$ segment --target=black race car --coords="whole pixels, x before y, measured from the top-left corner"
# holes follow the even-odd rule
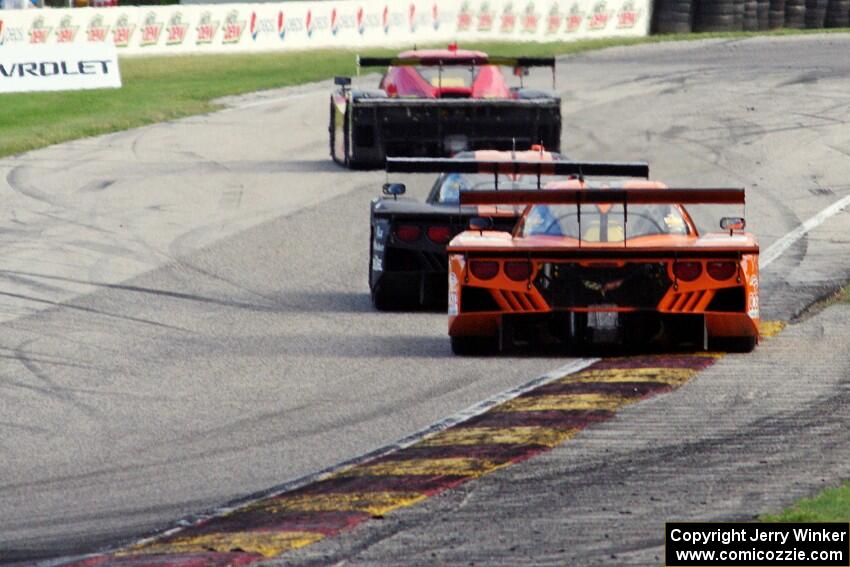
[[[467,229],[473,217],[489,217],[496,229],[511,231],[522,210],[512,207],[498,207],[458,206],[460,190],[504,188],[535,188],[538,178],[534,176],[500,175],[479,172],[479,161],[506,162],[513,160],[548,162],[565,159],[562,155],[535,146],[531,150],[520,152],[481,151],[460,153],[453,159],[426,159],[388,158],[386,166],[389,173],[412,173],[441,172],[424,203],[403,197],[405,186],[391,183],[384,186],[384,195],[373,200],[371,206],[371,224],[369,282],[373,304],[380,310],[420,308],[444,308],[447,301],[447,275],[448,271],[446,246],[455,235]]]

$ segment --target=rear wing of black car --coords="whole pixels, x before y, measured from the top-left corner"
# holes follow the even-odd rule
[[[498,189],[499,175],[536,175],[540,189],[542,176],[576,176],[580,178],[588,176],[649,178],[649,165],[645,162],[592,162],[525,160],[499,160],[485,161],[467,158],[387,158],[385,170],[389,173],[463,173],[472,174],[481,173],[494,175],[494,188]]]

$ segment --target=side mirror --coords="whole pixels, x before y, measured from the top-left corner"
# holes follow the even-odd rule
[[[492,228],[493,224],[492,218],[486,217],[474,217],[470,219],[469,226],[471,230],[477,230],[481,232],[488,229]]]
[[[735,231],[742,231],[745,229],[746,225],[745,219],[742,217],[723,217],[720,222],[720,228],[724,230],[728,230],[730,234]]]
[[[345,88],[350,86],[352,81],[350,77],[336,76],[334,79],[334,84],[341,87]]]
[[[396,198],[400,195],[405,194],[406,190],[406,185],[399,183],[387,183],[382,186],[382,191],[384,195],[389,196]]]

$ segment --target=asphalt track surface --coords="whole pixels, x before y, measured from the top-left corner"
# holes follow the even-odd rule
[[[393,441],[566,362],[557,358],[457,359],[450,354],[442,313],[373,313],[366,289],[368,206],[385,175],[341,170],[326,159],[327,84],[235,100],[231,110],[46,149],[0,161],[4,212],[0,342],[0,561],[19,561],[79,553],[131,539],[184,517],[309,474]],[[637,405],[552,452],[340,537],[297,552],[285,561],[359,564],[486,563],[611,564],[657,564],[664,520],[739,518],[780,505],[821,485],[849,477],[847,309],[835,307],[802,321],[747,356],[728,356],[677,392]],[[564,150],[575,159],[649,159],[654,177],[676,185],[743,185],[749,188],[746,218],[764,248],[850,192],[850,100],[847,93],[849,37],[833,36],[702,42],[615,49],[569,58],[559,68],[559,89],[564,97]],[[762,273],[762,318],[791,320],[850,276],[850,213],[844,212],[811,231]],[[411,182],[420,197],[428,180]]]

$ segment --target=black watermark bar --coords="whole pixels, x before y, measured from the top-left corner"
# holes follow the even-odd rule
[[[672,522],[665,525],[665,567],[850,567],[850,523],[694,523]]]

